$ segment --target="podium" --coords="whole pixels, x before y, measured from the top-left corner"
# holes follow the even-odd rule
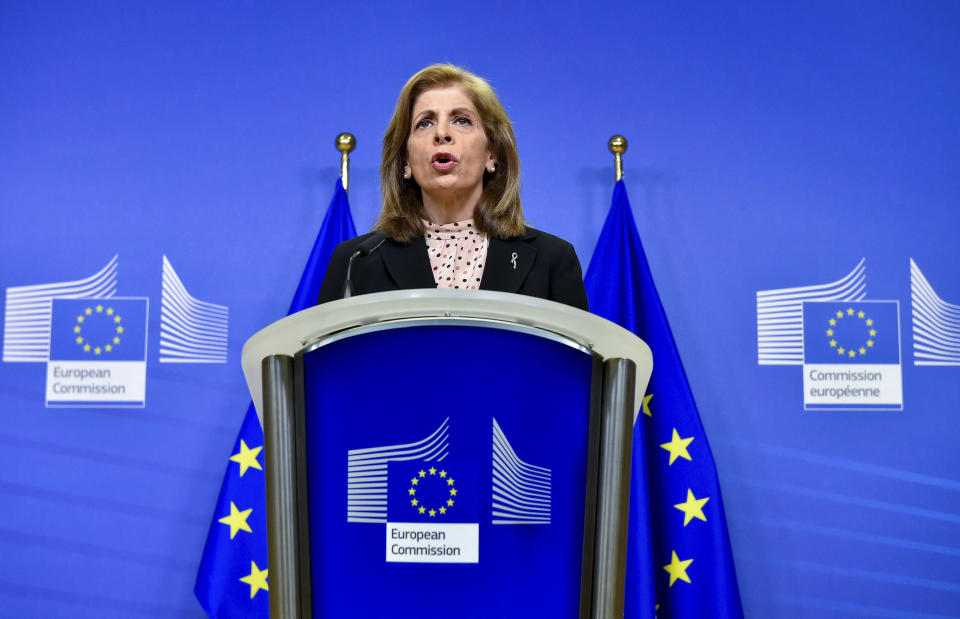
[[[652,370],[651,351],[638,337],[606,320],[571,307],[531,297],[495,292],[420,289],[363,295],[310,308],[272,324],[249,339],[243,348],[243,369],[265,433],[271,616],[280,617],[617,617],[623,614],[631,445],[634,421]]]

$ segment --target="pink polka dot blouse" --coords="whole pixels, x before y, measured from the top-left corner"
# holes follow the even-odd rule
[[[437,224],[424,220],[425,238],[432,272],[438,288],[479,289],[488,247],[488,238],[475,228],[472,219],[463,221],[445,224]]]

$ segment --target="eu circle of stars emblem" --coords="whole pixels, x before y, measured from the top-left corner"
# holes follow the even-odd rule
[[[431,467],[426,470],[420,469],[410,481],[410,486],[407,491],[409,498],[410,504],[417,514],[431,518],[443,517],[456,504],[457,489],[455,485],[455,480],[448,471]]]
[[[73,330],[76,345],[85,353],[96,356],[112,352],[113,348],[121,343],[121,338],[124,332],[121,315],[115,311],[113,307],[98,303],[96,306],[88,306],[76,318]]]
[[[864,310],[855,311],[851,306],[845,309],[838,309],[827,321],[825,333],[828,339],[827,343],[841,357],[845,356],[851,359],[866,356],[870,348],[874,347],[877,334],[873,318],[869,317]]]

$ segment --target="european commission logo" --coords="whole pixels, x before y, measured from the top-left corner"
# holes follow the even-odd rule
[[[492,447],[489,463],[458,461],[450,452],[450,419],[446,418],[432,433],[418,441],[378,447],[348,450],[347,495],[347,521],[355,523],[384,523],[386,536],[385,557],[387,562],[412,563],[479,563],[479,521],[487,517],[492,525],[549,525],[551,512],[551,469],[525,462],[519,458],[496,419],[492,419],[491,433]],[[481,488],[478,476],[485,469],[492,476],[492,487]]]
[[[479,563],[478,488],[475,463],[447,461],[431,464],[399,461],[390,463],[388,478],[389,495],[386,534],[385,558],[387,562],[416,563]]]
[[[903,410],[901,369],[902,362],[899,300],[879,301],[866,299],[866,261],[862,258],[851,272],[840,279],[826,284],[757,291],[757,309],[758,365],[803,365],[804,408],[811,409]],[[914,366],[960,366],[960,305],[944,301],[911,257],[909,261],[910,299]]]
[[[901,372],[899,319],[899,303],[895,301],[869,301],[847,302],[825,301],[804,301],[802,305],[803,345],[803,373],[804,407],[808,409],[864,409],[901,410],[903,402]]]
[[[117,297],[119,257],[115,255],[103,268],[88,277],[78,280],[6,288],[3,339],[3,362],[47,363],[46,404],[51,407],[143,407],[145,403],[149,301],[146,297]],[[165,254],[162,258],[162,282],[159,363],[225,363],[227,359],[228,307],[195,299],[190,295]]]
[[[111,298],[53,299],[49,359],[47,363],[46,406],[76,407],[89,406],[144,406],[145,398],[148,300],[144,298]]]

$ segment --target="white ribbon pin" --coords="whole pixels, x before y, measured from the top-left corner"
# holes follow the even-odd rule
[[[517,266],[516,262],[517,258],[517,254],[516,252],[512,252],[511,260],[513,267],[514,270],[516,270]]]

